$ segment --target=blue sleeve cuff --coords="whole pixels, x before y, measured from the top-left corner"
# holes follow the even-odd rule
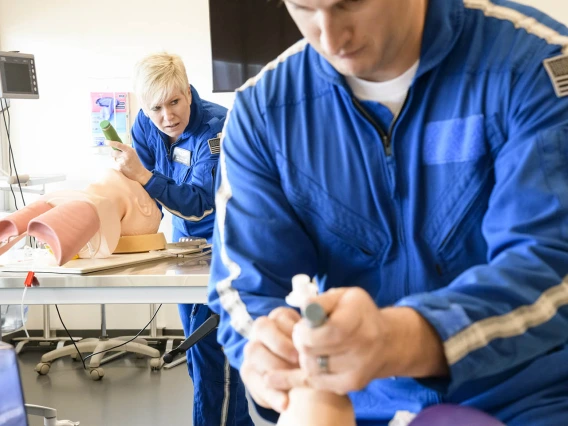
[[[407,297],[400,300],[396,305],[402,307],[410,307],[416,311],[431,324],[443,342],[445,342],[463,329],[471,325],[470,319],[459,304],[453,303],[439,294],[424,293]],[[421,384],[443,394],[451,393],[466,382],[477,376],[474,372],[480,367],[479,363],[474,363],[471,357],[467,356],[450,366],[450,378],[429,378],[416,380]]]
[[[158,199],[162,196],[167,186],[169,179],[164,175],[158,172],[152,171],[152,176],[149,180],[144,186],[144,188],[153,199]]]
[[[275,424],[278,422],[279,417],[279,413],[270,409],[264,408],[260,406],[253,400],[254,406],[259,416],[265,420]]]
[[[460,304],[453,303],[437,292],[435,293],[422,293],[406,297],[397,302],[396,306],[410,307],[415,310],[425,318],[436,330],[444,342],[471,324],[470,318]]]

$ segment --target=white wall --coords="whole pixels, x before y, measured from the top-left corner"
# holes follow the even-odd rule
[[[208,7],[208,0],[138,0],[134,2],[107,0],[90,1],[84,0],[0,0],[0,35],[2,50],[18,50],[35,54],[41,99],[37,101],[19,100],[13,102],[13,137],[17,142],[18,163],[24,168],[38,172],[54,172],[65,170],[73,183],[75,179],[89,179],[91,169],[98,169],[102,160],[94,163],[90,151],[86,149],[90,135],[89,92],[99,90],[129,90],[131,71],[135,62],[146,54],[162,50],[166,50],[180,54],[186,62],[190,79],[204,97],[228,106],[233,98],[231,94],[212,94]]]
[[[520,3],[532,6],[539,9],[548,14],[555,19],[567,25],[568,25],[568,3],[564,0],[514,0]]]
[[[81,189],[96,176],[99,170],[110,165],[107,155],[97,155],[89,147],[90,133],[89,92],[107,90],[130,90],[130,76],[133,65],[143,55],[164,49],[180,54],[186,63],[190,79],[204,98],[230,107],[233,94],[212,94],[208,0],[138,0],[134,1],[100,0],[96,2],[87,0],[0,0],[0,50],[16,50],[35,54],[41,100],[16,100],[12,102],[12,137],[18,169],[22,173],[67,173],[67,182],[50,186],[49,190],[64,188]],[[108,308],[109,327],[134,328],[144,325],[148,316],[148,306],[115,305]],[[70,328],[97,328],[99,324],[98,306],[82,307],[62,307],[62,314]],[[568,25],[568,2],[561,0],[521,0],[524,4],[534,5]],[[180,328],[176,307],[168,306],[158,317],[159,326]],[[30,328],[41,328],[41,307],[31,307],[29,323]],[[59,327],[59,321],[52,312],[52,323]],[[166,226],[166,236],[171,235]]]
[[[165,50],[181,55],[186,65],[190,81],[204,98],[228,107],[232,104],[233,94],[212,94],[212,85],[208,0],[144,0],[128,1],[106,0],[0,0],[0,50],[15,50],[36,55],[40,100],[13,100],[11,109],[12,123],[11,134],[19,173],[66,173],[67,181],[61,184],[51,184],[48,191],[65,188],[81,189],[97,175],[101,169],[111,165],[108,155],[96,155],[90,147],[90,92],[106,90],[131,90],[130,78],[133,64],[144,55],[158,51]],[[108,328],[139,328],[147,322],[149,308],[145,305],[116,305],[107,307]],[[63,307],[60,311],[68,327],[78,329],[99,327],[99,306]],[[176,306],[164,306],[158,317],[158,325],[181,329]],[[30,307],[29,328],[41,328],[41,307]],[[56,315],[52,313],[53,326],[60,327]],[[171,231],[166,227],[166,236],[170,239]],[[32,196],[26,194],[26,201],[34,200]],[[130,103],[135,113],[136,104]]]

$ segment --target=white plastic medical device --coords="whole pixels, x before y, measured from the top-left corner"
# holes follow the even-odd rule
[[[292,279],[292,291],[285,299],[288,305],[299,308],[303,310],[308,303],[310,298],[317,296],[318,292],[317,284],[311,281],[310,276],[303,274],[297,274]]]

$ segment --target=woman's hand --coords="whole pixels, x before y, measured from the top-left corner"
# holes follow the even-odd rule
[[[106,140],[105,144],[116,149],[112,151],[111,155],[114,159],[118,170],[122,172],[127,178],[138,182],[142,185],[144,185],[149,181],[153,174],[143,166],[135,150],[131,147],[125,144],[118,142]]]

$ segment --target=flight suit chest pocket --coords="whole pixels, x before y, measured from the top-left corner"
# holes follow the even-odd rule
[[[179,147],[175,147],[171,153],[171,157],[173,172],[173,179],[179,184],[185,183],[187,180],[191,171],[192,165],[192,151]]]
[[[217,161],[202,161],[193,165],[191,172],[191,174],[187,180],[187,183],[200,187],[206,192],[210,202],[212,203],[214,198],[215,184],[215,176],[217,165]]]
[[[181,184],[186,183],[189,181],[191,172],[193,167],[177,164],[175,164],[174,167],[173,178],[176,182],[177,184]]]
[[[496,133],[488,128],[491,122],[487,120],[481,115],[427,124],[423,142],[421,191],[425,206],[421,236],[433,257],[432,266],[439,275],[458,274],[471,266],[485,261],[486,247],[481,230],[481,225],[487,206],[494,179],[493,174],[493,162],[491,151],[494,145],[489,136],[497,137]]]
[[[363,267],[382,262],[386,248],[386,235],[375,225],[365,218],[357,214],[356,206],[340,202],[336,196],[327,192],[321,185],[282,156],[278,156],[282,186],[288,200],[298,215],[308,234],[312,236],[314,241],[323,242],[321,249],[331,251],[328,255],[354,267],[358,264]]]

